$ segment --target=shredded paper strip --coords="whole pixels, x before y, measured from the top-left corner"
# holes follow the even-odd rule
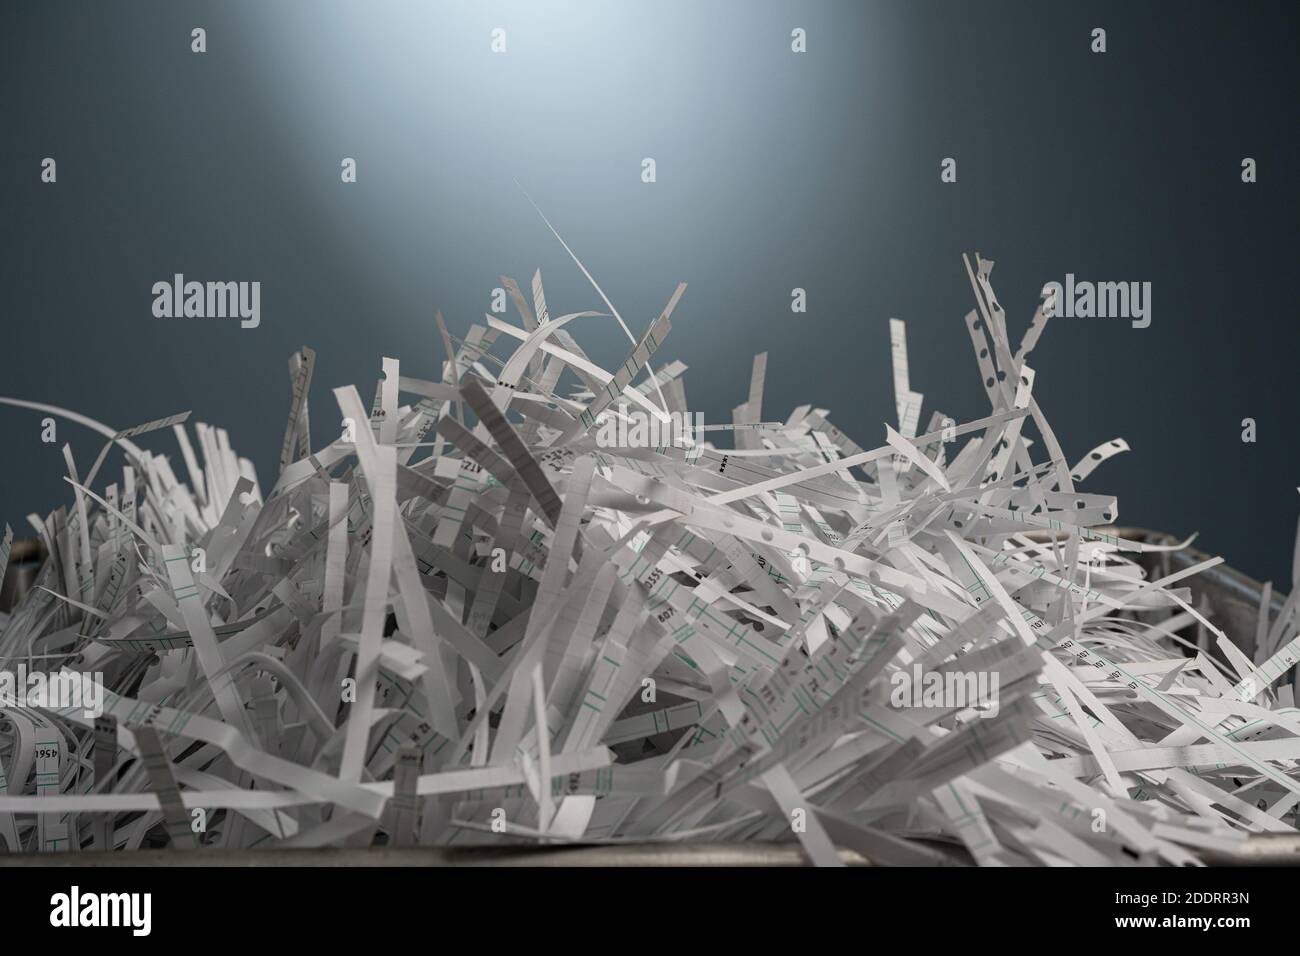
[[[1037,405],[1029,357],[1047,322],[1041,307],[1016,345],[989,282],[990,260],[966,263],[978,306],[964,321],[990,410],[965,424],[934,411],[921,427],[922,394],[911,390],[904,323],[889,322],[897,415],[870,449],[842,434],[825,410],[803,405],[782,421],[763,421],[767,355],[756,357],[750,391],[727,425],[709,425],[685,443],[611,445],[609,425],[686,415],[685,364],[654,362],[686,287],[680,285],[612,372],[590,360],[574,336],[583,325],[621,317],[587,312],[551,317],[538,273],[528,294],[504,278],[518,317],[488,316],[459,340],[438,315],[435,339],[448,353],[439,382],[409,377],[389,358],[369,405],[353,386],[312,394],[315,352],[305,347],[290,360],[292,395],[276,481],[266,494],[224,432],[177,415],[120,431],[50,405],[3,400],[91,427],[107,440],[67,459],[69,506],[29,521],[48,554],[31,588],[0,621],[0,668],[71,689],[79,678],[104,689],[98,706],[11,698],[0,711],[0,840],[9,852],[228,847],[798,841],[813,863],[836,866],[848,849],[877,864],[1190,865],[1255,833],[1293,830],[1299,797],[1300,715],[1279,679],[1297,662],[1295,596],[1261,622],[1249,657],[1196,608],[1186,580],[1218,559],[1151,581],[1139,557],[1156,546],[1115,536],[1115,498],[1076,490],[1106,458],[1128,449],[1119,439],[1071,461]],[[1208,651],[1186,637],[1190,626],[1216,638]]]

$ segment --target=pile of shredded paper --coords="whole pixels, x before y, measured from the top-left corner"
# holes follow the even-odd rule
[[[0,838],[10,851],[224,847],[798,841],[811,862],[834,866],[851,850],[877,864],[1189,864],[1258,832],[1291,831],[1299,795],[1300,716],[1279,680],[1295,662],[1292,595],[1275,621],[1263,612],[1253,661],[1195,608],[1187,579],[1218,560],[1150,581],[1139,556],[1160,547],[1107,534],[1117,515],[1115,498],[1075,490],[1123,441],[1108,442],[1071,464],[1036,403],[1028,357],[1047,324],[1041,304],[1017,349],[989,283],[990,260],[966,263],[978,306],[964,320],[991,409],[963,424],[934,411],[919,430],[922,395],[910,390],[904,324],[890,321],[898,422],[865,450],[808,405],[781,421],[763,421],[764,354],[755,359],[749,395],[727,424],[705,426],[691,442],[610,444],[611,424],[687,413],[681,362],[651,366],[685,285],[638,340],[613,309],[550,317],[538,273],[529,296],[503,278],[518,317],[489,316],[459,340],[436,318],[447,359],[439,382],[406,377],[389,358],[369,408],[353,386],[316,396],[316,434],[307,416],[315,353],[305,348],[291,359],[292,397],[277,479],[266,494],[221,429],[188,423],[188,412],[121,432],[54,406],[6,400],[95,430],[109,439],[89,469],[66,448],[69,507],[30,521],[48,554],[32,586],[0,622],[0,669],[46,676],[50,695],[93,681],[103,700],[11,700],[0,712]],[[612,374],[590,361],[570,331],[585,323],[617,321],[633,346]],[[1206,651],[1178,633],[1193,627],[1218,638]]]

